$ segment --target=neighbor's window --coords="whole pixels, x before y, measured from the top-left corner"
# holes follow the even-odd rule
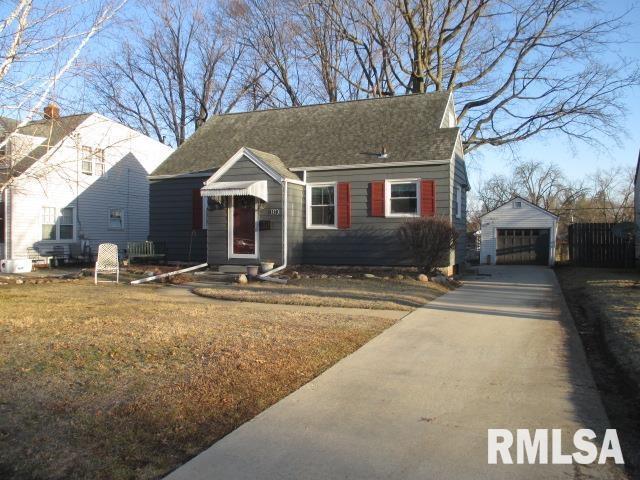
[[[462,189],[459,185],[456,188],[456,218],[461,218],[462,216]]]
[[[93,173],[93,167],[92,148],[84,146],[81,149],[81,170],[83,174],[92,175]]]
[[[74,237],[74,229],[73,208],[69,207],[60,209],[59,239],[62,240],[72,240]]]
[[[418,214],[418,181],[390,181],[387,185],[387,215],[409,216]]]
[[[55,208],[51,207],[42,207],[42,240],[56,240],[56,223]]]
[[[8,143],[9,143],[6,137],[7,136],[0,136],[0,157],[4,157],[7,155],[8,147]],[[0,168],[4,167],[8,167],[8,165],[0,165]],[[7,140],[6,142],[4,141]],[[2,143],[5,142],[4,144]]]
[[[319,185],[310,187],[308,191],[310,199],[308,214],[310,218],[309,226],[318,226],[331,227],[335,226],[335,185]]]
[[[98,175],[104,175],[105,171],[105,158],[103,149],[96,149],[93,156],[95,163],[95,173]]]
[[[109,211],[109,229],[114,230],[124,230],[124,210],[119,208],[111,208]]]

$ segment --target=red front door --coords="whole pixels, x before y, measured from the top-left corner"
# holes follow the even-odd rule
[[[256,257],[256,233],[255,210],[255,198],[250,196],[241,196],[239,197],[233,197],[233,202],[234,206],[233,210],[232,241],[233,250],[232,251],[233,255]]]

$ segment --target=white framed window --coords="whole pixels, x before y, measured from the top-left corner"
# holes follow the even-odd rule
[[[82,146],[81,149],[81,170],[83,174],[89,175],[93,175],[93,161],[92,150],[90,147]]]
[[[69,207],[61,208],[57,213],[55,207],[42,207],[42,217],[41,221],[42,241],[46,241],[75,240],[75,222],[74,207]]]
[[[462,216],[462,190],[461,186],[457,186],[456,189],[456,218],[461,218]]]
[[[52,207],[42,207],[42,218],[41,222],[42,226],[42,240],[56,240],[56,218],[55,213],[56,209]]]
[[[60,209],[59,223],[58,230],[58,239],[63,240],[74,240],[74,220],[73,209],[74,208],[70,207]]]
[[[6,157],[9,151],[9,141],[6,136],[0,136],[0,157]],[[3,166],[8,168],[8,165],[0,165],[0,168],[4,167]],[[4,144],[2,143],[5,142]]]
[[[326,229],[337,228],[336,201],[336,183],[319,183],[315,184],[308,184],[306,194],[306,220],[307,228],[314,229]]]
[[[81,170],[83,174],[90,175],[94,175],[102,176],[105,172],[105,160],[104,149],[96,149],[86,146],[81,146]]]
[[[109,208],[108,229],[111,230],[120,230],[120,231],[125,229],[125,213],[124,209],[120,208]]]
[[[95,161],[95,166],[94,170],[96,174],[100,176],[104,175],[105,171],[105,160],[104,149],[95,149],[93,153],[94,163]]]
[[[385,180],[385,217],[406,217],[419,216],[420,212],[419,200],[420,196],[420,183],[419,179],[404,179],[400,180]]]

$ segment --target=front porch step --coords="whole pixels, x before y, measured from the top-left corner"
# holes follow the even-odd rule
[[[223,273],[235,273],[237,274],[242,273],[246,273],[247,271],[246,265],[220,265],[218,268],[218,272]]]
[[[199,272],[194,272],[194,276],[197,283],[204,283],[221,282],[225,283],[234,281],[237,277],[237,273],[227,273],[210,270]]]

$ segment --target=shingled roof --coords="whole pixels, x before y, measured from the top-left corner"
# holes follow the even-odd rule
[[[157,168],[152,175],[173,175],[212,170],[221,166],[242,147],[248,147],[277,156],[287,168],[437,160],[450,161],[458,133],[458,128],[439,128],[449,99],[447,93],[431,93],[370,99],[326,104],[220,115],[211,118]],[[377,156],[384,145],[388,154],[384,160]]]
[[[45,139],[41,144],[37,146],[21,159],[17,163],[14,168],[14,173],[19,174],[23,173],[50,150],[60,143],[65,137],[73,132],[83,122],[93,114],[89,113],[73,115],[49,119],[44,119],[31,122],[17,129],[17,133],[30,136],[41,137]]]

